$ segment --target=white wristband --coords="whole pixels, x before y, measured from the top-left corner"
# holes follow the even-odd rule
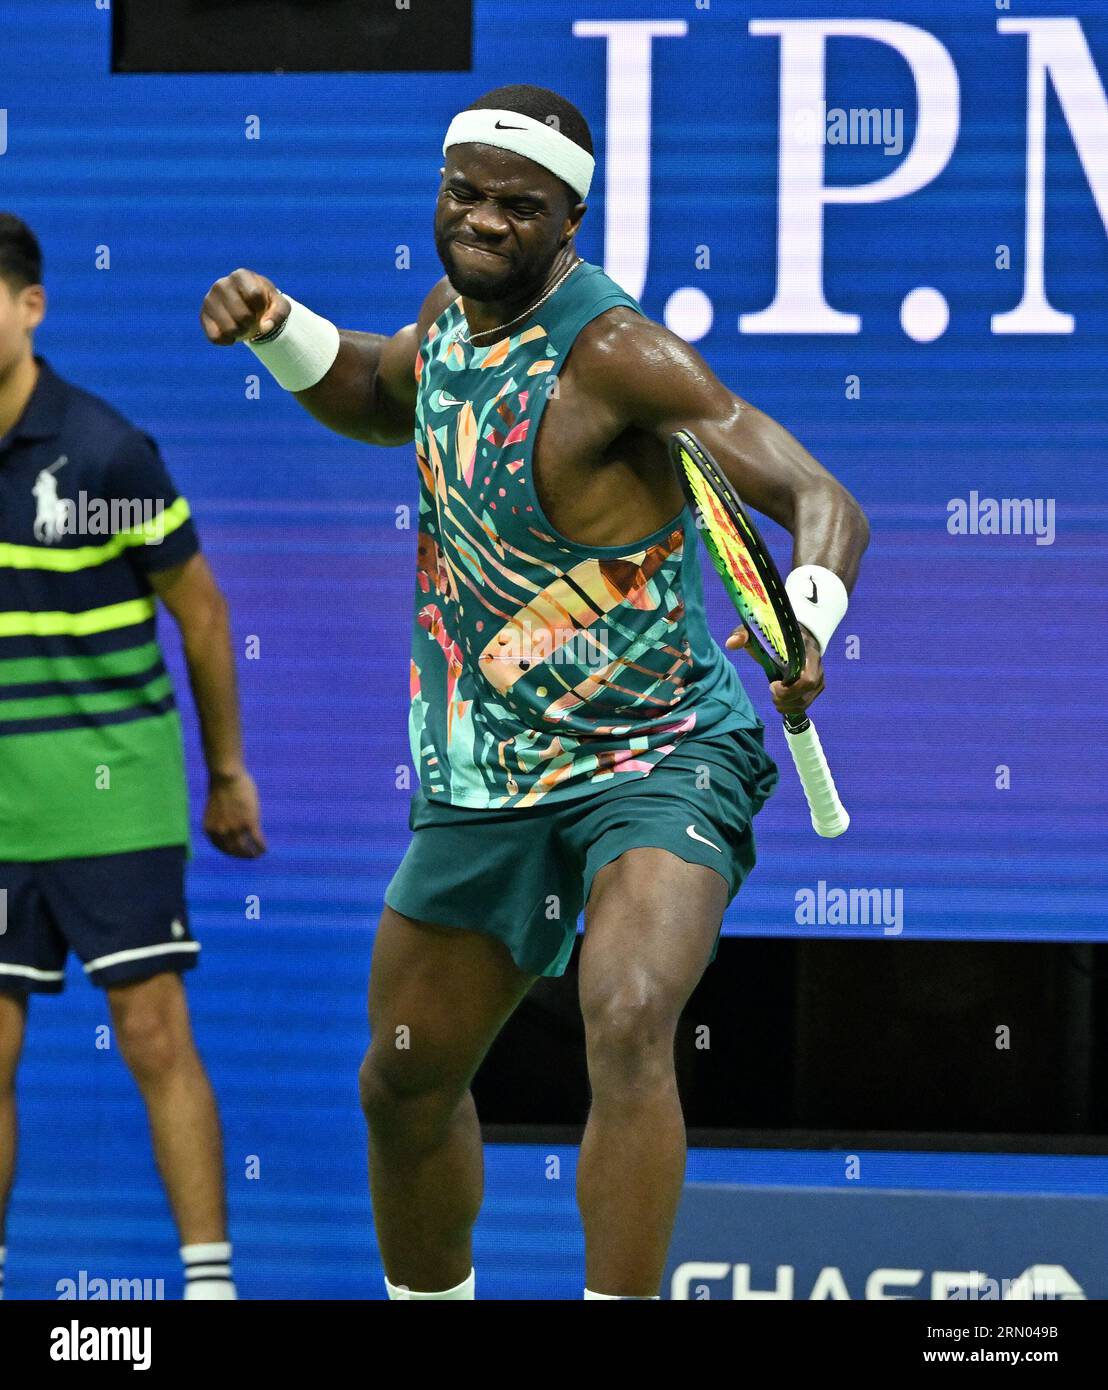
[[[822,654],[835,630],[848,610],[848,596],[846,588],[839,576],[825,567],[814,565],[802,565],[791,571],[785,582],[785,588],[797,619],[815,638]]]
[[[304,390],[318,383],[329,371],[339,351],[340,337],[338,327],[285,294],[291,307],[289,315],[276,335],[266,340],[245,340],[247,345],[285,390],[294,392]]]

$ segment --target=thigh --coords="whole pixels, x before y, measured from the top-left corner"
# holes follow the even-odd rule
[[[724,909],[754,867],[756,857],[752,820],[777,781],[777,770],[764,751],[760,730],[741,730],[718,736],[685,740],[644,778],[591,799],[565,833],[567,841],[584,858],[585,938],[581,960],[583,1005],[623,981],[633,995],[649,981],[680,1009],[715,953]]]
[[[397,1089],[416,1091],[443,1083],[464,1091],[501,1028],[538,977],[519,969],[505,944],[484,932],[445,926],[409,918],[386,906],[376,933],[370,974],[369,1013],[372,1041],[370,1054],[377,1070]]]
[[[579,966],[579,995],[585,1021],[615,1012],[675,1022],[710,960],[729,897],[728,883],[716,870],[683,859],[660,847],[631,848],[597,871],[585,913],[585,932]]]

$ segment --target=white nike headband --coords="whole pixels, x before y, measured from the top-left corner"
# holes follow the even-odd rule
[[[444,155],[450,146],[463,143],[483,143],[507,150],[530,159],[560,177],[583,199],[587,197],[595,168],[595,158],[583,148],[554,128],[534,118],[509,110],[480,109],[462,111],[451,121],[443,146]]]

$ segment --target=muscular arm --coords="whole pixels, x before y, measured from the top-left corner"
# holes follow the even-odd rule
[[[340,330],[340,351],[327,375],[313,387],[293,394],[299,403],[323,425],[346,436],[381,446],[401,445],[412,441],[417,388],[414,372],[418,347],[431,324],[457,295],[445,276],[426,297],[417,321],[402,328],[393,337],[367,332]]]
[[[689,429],[711,453],[745,502],[786,528],[793,536],[793,566],[818,563],[839,575],[849,590],[854,584],[869,535],[868,523],[858,502],[786,429],[723,385],[696,350],[663,327],[628,311],[626,315],[609,314],[588,343],[588,360],[581,375],[592,382],[618,428],[638,427],[666,444],[677,429]]]
[[[400,445],[412,440],[417,389],[414,372],[419,345],[431,324],[456,297],[456,292],[444,276],[425,298],[416,322],[405,326],[392,336],[341,329],[339,351],[327,374],[311,388],[293,393],[300,404],[325,426],[348,437],[379,445]],[[207,337],[214,345],[226,347],[281,327],[290,312],[289,301],[270,280],[254,271],[241,268],[213,283],[202,304],[200,319]]]
[[[334,431],[348,437],[383,446],[399,445],[412,441],[416,392],[414,365],[421,336],[415,323],[407,325],[391,337],[367,332],[340,330],[340,350],[331,368],[319,383],[293,396],[315,418]]]
[[[860,505],[783,427],[724,387],[695,349],[664,328],[628,310],[608,314],[586,338],[577,378],[588,382],[596,410],[606,416],[614,436],[627,429],[639,428],[667,446],[671,435],[679,429],[689,429],[711,453],[745,502],[785,527],[793,536],[793,566],[815,563],[835,572],[849,590],[854,584],[870,532]],[[803,628],[807,659],[799,679],[787,686],[779,681],[771,682],[772,699],[779,713],[798,716],[824,689],[823,657],[813,635]],[[748,631],[740,624],[724,644],[734,651],[746,646]]]

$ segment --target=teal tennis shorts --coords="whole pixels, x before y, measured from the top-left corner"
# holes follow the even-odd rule
[[[658,847],[687,862],[707,865],[727,880],[730,902],[755,864],[752,819],[776,786],[779,771],[765,749],[763,726],[710,736],[686,738],[645,776],[579,798],[518,809],[467,808],[427,799],[419,789],[412,798],[408,821],[413,841],[385,893],[386,904],[408,918],[490,933],[505,943],[517,965],[528,974],[563,975],[572,952],[578,917],[587,901],[596,872],[631,848]]]

